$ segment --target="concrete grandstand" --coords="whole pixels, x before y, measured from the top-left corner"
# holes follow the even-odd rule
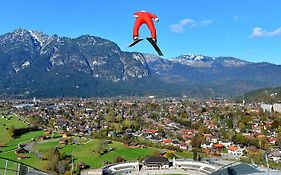
[[[192,174],[201,175],[232,175],[249,174],[256,175],[265,174],[274,175],[281,174],[281,171],[276,171],[272,170],[269,172],[265,169],[261,169],[245,163],[240,162],[236,162],[222,161],[218,159],[217,160],[205,159],[201,162],[190,160],[178,160],[174,160],[170,160],[170,167],[156,167],[153,169],[145,167],[143,163],[137,162],[128,162],[110,165],[102,169],[102,175],[111,175],[124,174],[137,175],[166,174],[180,174],[185,175],[183,174],[194,175]]]

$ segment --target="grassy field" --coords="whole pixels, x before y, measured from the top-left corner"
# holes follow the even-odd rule
[[[32,139],[43,135],[43,131],[39,131],[31,132],[24,134],[17,138],[12,138],[10,134],[9,133],[8,128],[14,127],[15,128],[25,128],[29,126],[24,122],[20,120],[19,119],[16,115],[6,116],[4,118],[3,113],[2,111],[0,114],[0,143],[1,145],[5,145],[5,147],[0,148],[0,153],[12,150],[16,148],[18,144],[26,142],[31,140]]]
[[[60,150],[66,154],[73,155],[75,163],[84,162],[89,165],[93,168],[99,168],[103,166],[105,161],[114,162],[117,156],[122,156],[125,160],[130,161],[134,161],[138,159],[136,158],[150,156],[158,149],[154,148],[129,148],[118,142],[114,142],[108,146],[116,150],[100,156],[92,151],[97,147],[99,140],[92,140],[86,144],[74,145],[67,145],[63,146],[59,144],[58,140],[51,140],[34,145],[33,148],[44,155],[48,152],[50,148],[54,148],[58,147],[62,148]],[[32,166],[39,169],[42,169],[44,165],[44,161],[36,157],[32,154],[27,154],[30,158],[23,160],[19,161]],[[9,152],[0,154],[0,157],[16,160],[17,157],[13,150],[12,152]],[[177,154],[185,158],[192,158],[192,153],[186,152],[177,152]],[[37,134],[33,132],[26,135],[28,136],[22,136],[25,137],[20,140],[24,140],[24,138],[30,139],[30,134],[33,136]],[[38,134],[43,134],[39,132]]]
[[[13,127],[18,128],[26,128],[27,126],[27,124],[22,121],[20,121],[15,115],[4,117],[6,118],[2,118],[3,116],[3,114],[0,114],[0,144],[4,144],[5,145],[12,141],[13,139],[9,134],[7,128]],[[10,118],[9,120],[7,119]]]
[[[4,152],[13,150],[17,148],[17,145],[23,143],[31,141],[31,139],[41,136],[45,135],[44,134],[43,131],[34,131],[32,132],[31,132],[24,134],[21,136],[17,138],[13,139],[13,138],[8,140],[10,140],[6,145],[6,147],[0,148],[0,151]],[[0,158],[2,154],[0,152]],[[6,137],[8,137],[7,135]]]
[[[127,161],[135,161],[140,157],[144,157],[153,155],[158,149],[154,148],[129,148],[118,142],[112,142],[109,146],[110,148],[114,148],[114,150],[101,156],[93,152],[98,147],[99,140],[93,140],[89,142],[86,140],[76,138],[74,139],[78,139],[81,144],[79,145],[68,145],[64,146],[60,145],[58,139],[48,140],[40,142],[34,144],[33,148],[44,155],[48,152],[50,148],[54,148],[59,147],[61,151],[65,153],[73,156],[75,163],[84,162],[89,165],[93,168],[99,168],[105,165],[103,164],[108,161],[113,163],[117,157],[121,156]],[[14,150],[17,148],[18,144],[23,143],[31,142],[32,139],[44,135],[43,131],[36,131],[27,133],[15,139],[10,136],[8,132],[7,128],[14,126],[16,128],[24,128],[29,126],[22,121],[19,120],[15,115],[11,116],[9,120],[6,118],[8,117],[2,118],[3,112],[2,114],[0,110],[0,143],[7,146],[0,148],[0,158],[5,158],[19,161],[26,164],[39,169],[43,169],[45,162],[40,159],[31,153],[25,155],[29,156],[30,158],[22,160],[17,160],[17,156]],[[178,152],[177,154],[183,157],[188,158],[192,158],[192,153],[184,152]],[[1,167],[5,166],[5,160],[4,162],[0,160],[0,174],[2,174]],[[13,166],[12,164],[7,166]]]
[[[176,155],[180,156],[187,159],[193,159],[193,153],[192,152],[184,151],[182,152],[176,152]],[[208,157],[204,154],[200,154],[200,157],[202,158],[206,158]]]
[[[17,160],[17,156],[14,150],[17,148],[18,144],[29,142],[34,138],[44,135],[43,131],[39,131],[29,132],[24,134],[17,138],[12,138],[9,133],[7,129],[8,128],[12,127],[19,128],[25,128],[29,126],[24,122],[18,119],[19,118],[15,115],[7,116],[3,117],[4,112],[0,112],[0,144],[5,145],[5,147],[1,147],[0,150],[0,158],[5,158],[14,160],[25,163],[34,167],[42,169],[42,161],[30,153],[25,155],[30,157],[29,159],[19,160]],[[10,162],[9,160],[8,167],[9,169],[16,170],[16,163]],[[5,167],[5,161],[2,159],[0,159],[0,169]],[[9,174],[13,174],[15,173],[11,171],[6,173],[9,175]],[[2,174],[2,170],[0,170],[0,174]]]
[[[59,144],[59,143],[56,139],[55,141],[51,141],[41,144],[35,144],[33,147],[33,148],[43,154],[47,153],[50,148],[54,148],[60,145]]]
[[[100,156],[92,151],[97,147],[98,141],[99,140],[92,140],[92,141],[86,144],[76,145],[67,145],[65,146],[60,150],[67,154],[73,155],[74,158],[76,163],[83,161],[84,162],[91,166],[91,168],[99,168],[103,166],[105,161],[114,162],[115,158],[119,156],[121,156],[126,160],[128,161],[137,160],[138,157],[143,157],[153,155],[153,153],[158,149],[154,148],[131,148],[125,147],[122,143],[114,142],[108,145],[110,146],[108,147],[115,148],[115,150],[101,156]],[[34,146],[35,149],[44,154],[47,153],[50,148],[60,146],[60,145],[57,140],[53,142],[49,142],[45,144],[38,144]]]
[[[183,151],[185,152],[176,152],[176,155],[180,156],[187,159],[192,159],[193,157],[193,153],[191,152],[187,152]]]
[[[4,116],[3,117],[4,113],[3,111],[0,111],[0,143],[1,145],[5,145],[5,147],[1,148],[0,147],[0,151],[4,152],[15,149],[16,148],[18,144],[29,141],[34,138],[44,135],[43,131],[37,131],[26,133],[17,138],[12,138],[10,134],[9,133],[8,128],[14,127],[15,128],[27,128],[28,126],[29,125],[19,119],[16,115]]]
[[[36,168],[38,169],[42,169],[44,164],[44,163],[41,159],[37,158],[34,154],[30,153],[24,155],[27,156],[28,156],[31,158],[20,160],[17,159],[17,154],[16,156],[15,152],[7,152],[9,153],[1,154],[1,156],[0,154],[1,158],[5,158],[15,160],[19,162],[21,162]]]
[[[21,161],[17,160],[16,154],[14,152],[5,153],[5,154],[0,156],[3,157],[0,160],[0,173],[1,175],[4,174],[4,169],[6,165],[6,160],[4,160],[5,158],[19,161],[20,162],[27,163],[35,167],[38,166],[38,162],[37,158],[34,155],[30,154],[26,154],[32,158],[24,160]],[[7,168],[8,170],[6,172],[7,175],[16,175],[16,171],[18,170],[18,164],[17,162],[9,161],[7,163]]]
[[[7,167],[10,171],[6,171],[7,175],[15,175],[15,172],[11,170],[17,170],[17,163],[13,162],[8,162]],[[6,165],[6,161],[2,159],[0,159],[0,173],[1,175],[4,174],[4,170],[3,169]]]

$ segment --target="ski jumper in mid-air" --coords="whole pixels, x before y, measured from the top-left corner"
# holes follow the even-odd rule
[[[153,47],[161,57],[163,54],[159,47],[158,48],[157,41],[156,30],[154,24],[154,21],[156,22],[159,22],[159,18],[154,14],[145,11],[135,12],[134,16],[136,19],[135,24],[133,30],[133,39],[134,41],[128,46],[131,47],[143,40],[144,39],[139,38],[139,30],[142,25],[145,24],[147,25],[149,29],[151,34],[151,38],[146,38]],[[153,22],[153,18],[154,20]]]
[[[136,19],[135,24],[133,30],[133,38],[134,40],[138,40],[139,36],[139,30],[141,26],[141,25],[146,24],[148,27],[151,33],[151,38],[153,39],[155,43],[157,42],[156,31],[153,20],[154,19],[156,23],[157,21],[158,23],[159,19],[155,14],[153,14],[145,11],[135,12],[134,16]]]

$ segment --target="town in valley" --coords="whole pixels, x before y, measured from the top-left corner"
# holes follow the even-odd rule
[[[0,163],[5,157],[46,172],[61,174],[67,174],[99,171],[105,174],[119,170],[110,166],[123,163],[127,166],[123,169],[119,167],[122,172],[138,173],[136,169],[140,171],[160,169],[164,171],[169,171],[169,167],[178,165],[176,169],[181,173],[185,166],[196,166],[179,163],[184,160],[201,163],[202,173],[213,174],[222,167],[232,162],[249,164],[266,169],[276,170],[281,169],[280,163],[281,159],[281,104],[249,103],[244,100],[230,100],[222,98],[213,99],[167,98],[159,98],[151,96],[139,98],[132,97],[124,98],[97,98],[81,99],[77,98],[67,99],[6,99],[1,101],[0,106],[1,135],[0,144]]]

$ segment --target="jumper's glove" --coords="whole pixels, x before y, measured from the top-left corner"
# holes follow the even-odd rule
[[[155,18],[155,22],[159,22],[159,18]]]
[[[138,15],[134,15],[135,19],[136,18],[140,17]]]

